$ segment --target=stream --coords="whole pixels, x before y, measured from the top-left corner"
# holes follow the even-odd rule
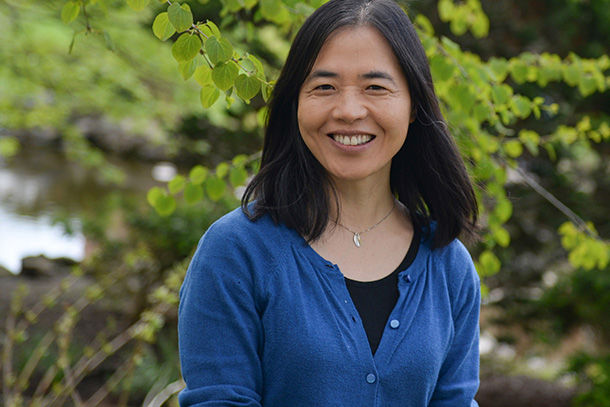
[[[111,161],[126,173],[126,182],[119,187],[106,185],[100,181],[93,170],[89,171],[74,163],[67,161],[61,153],[48,147],[26,146],[17,155],[9,159],[0,158],[0,265],[15,274],[20,273],[22,257],[44,255],[50,258],[65,257],[80,261],[86,256],[86,239],[82,232],[81,214],[93,211],[97,203],[111,192],[119,190],[124,193],[140,195],[143,200],[149,188],[158,184],[153,178],[153,173],[158,173],[160,167],[167,170],[167,166],[115,159]],[[65,223],[69,225],[70,233],[66,233]]]

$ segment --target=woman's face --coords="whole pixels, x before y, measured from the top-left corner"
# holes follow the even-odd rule
[[[369,178],[376,182],[388,182],[392,159],[404,143],[411,119],[411,101],[408,85],[390,45],[377,29],[365,26],[341,29],[332,34],[324,44],[311,71],[300,90],[298,104],[298,125],[305,144],[334,180],[360,180]]]

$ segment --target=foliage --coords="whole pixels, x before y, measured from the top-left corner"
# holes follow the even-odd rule
[[[535,310],[536,314],[541,320],[554,321],[554,333],[562,335],[579,326],[585,325],[595,329],[602,342],[608,343],[610,339],[610,322],[607,317],[608,310],[610,306],[610,269],[607,268],[599,271],[587,270],[583,268],[577,268],[574,272],[562,274],[555,285],[547,290],[542,297],[536,304]],[[554,314],[561,317],[551,318]]]
[[[98,30],[76,27],[74,32],[58,18],[62,3],[52,1],[42,5],[30,2],[0,1],[0,36],[10,38],[0,49],[0,129],[5,134],[19,135],[25,132],[61,134],[63,147],[67,154],[84,165],[108,172],[108,180],[120,180],[120,176],[107,170],[111,167],[103,154],[88,143],[78,122],[82,117],[102,117],[113,125],[128,128],[131,134],[138,134],[150,144],[164,146],[171,151],[173,141],[168,130],[176,126],[178,119],[197,110],[197,99],[175,74],[176,68],[171,61],[151,57],[162,52],[167,46],[143,33],[146,29],[140,26],[146,17],[116,3],[109,10],[89,10],[89,19],[102,18],[106,15],[104,30]],[[9,153],[14,150],[16,138],[1,138],[0,152]],[[106,48],[111,37],[113,52]]]
[[[6,317],[2,346],[3,396],[5,406],[63,406],[70,400],[77,406],[95,406],[109,399],[122,406],[130,405],[137,400],[148,406],[158,405],[173,397],[182,388],[175,349],[175,316],[177,311],[178,293],[192,252],[202,232],[211,222],[236,204],[236,198],[225,198],[216,205],[179,203],[172,217],[161,217],[142,205],[116,194],[100,205],[97,218],[88,220],[85,226],[86,233],[98,246],[97,252],[62,281],[54,291],[49,293],[34,304],[24,305],[25,288],[14,294],[11,311]],[[82,384],[100,376],[105,376],[99,388],[90,389]],[[109,224],[126,232],[113,236],[109,236]],[[94,329],[82,329],[82,323],[93,325]]]
[[[7,316],[2,349],[3,393],[4,405],[13,407],[24,406],[63,406],[69,398],[75,406],[96,406],[112,393],[119,393],[119,405],[125,405],[132,389],[124,384],[132,379],[164,324],[167,313],[177,303],[177,293],[186,268],[186,261],[175,266],[161,288],[152,291],[149,306],[132,325],[118,329],[111,324],[100,330],[93,340],[86,344],[79,344],[83,339],[74,337],[76,328],[85,309],[97,307],[114,282],[112,275],[107,276],[104,280],[90,285],[75,301],[65,302],[63,296],[75,288],[80,279],[84,278],[81,270],[75,269],[72,275],[63,280],[59,287],[46,295],[29,308],[23,308],[23,300],[27,290],[23,287],[14,294],[10,312]],[[78,389],[79,384],[87,378],[108,371],[109,376],[104,385],[84,400]],[[52,329],[43,331],[44,335],[34,342],[29,338],[43,321],[42,315],[57,311],[61,302],[65,311],[59,312]],[[174,368],[174,373],[158,377],[165,383],[156,383],[155,387],[171,385],[170,380],[179,376]],[[121,362],[109,371],[103,364],[115,355],[121,355]],[[52,359],[47,358],[49,354],[55,355]]]
[[[573,358],[571,363],[570,370],[578,373],[578,379],[581,385],[586,386],[589,390],[576,396],[574,402],[574,407],[606,407],[610,406],[610,355],[595,358],[585,354],[580,354]]]
[[[585,116],[573,126],[562,124],[549,134],[540,134],[523,126],[523,121],[558,115],[559,105],[546,102],[544,96],[529,97],[515,92],[511,84],[534,84],[542,89],[552,82],[562,82],[578,89],[583,98],[597,92],[605,92],[610,84],[610,59],[605,55],[595,59],[583,59],[574,54],[563,60],[556,55],[524,53],[518,57],[509,59],[498,58],[482,61],[478,56],[461,50],[457,44],[446,38],[435,38],[430,22],[420,14],[416,19],[420,27],[420,35],[429,58],[438,94],[445,108],[445,112],[465,156],[469,158],[473,177],[485,187],[485,196],[481,196],[488,231],[485,236],[485,246],[477,263],[480,274],[484,276],[496,273],[502,265],[493,251],[495,247],[507,247],[510,243],[510,236],[504,225],[512,215],[512,207],[505,190],[508,170],[518,168],[520,158],[525,154],[538,156],[542,148],[551,160],[555,158],[557,148],[565,147],[581,140],[588,140],[598,143],[610,140],[610,128],[606,120]],[[231,105],[233,88],[240,95],[238,76],[239,66],[232,65],[242,63],[245,58],[236,54],[230,57],[233,48],[227,39],[222,47],[216,37],[222,35],[211,21],[201,24],[191,24],[173,45],[173,55],[179,63],[184,63],[186,58],[201,58],[207,63],[195,69],[203,69],[205,78],[200,81],[206,102],[215,101],[221,92],[225,92],[227,105]],[[459,34],[469,27],[478,37],[487,34],[488,25],[477,1],[470,1],[458,6],[448,1],[441,1],[438,8],[442,19],[451,20],[454,33]],[[165,194],[158,189],[149,193],[149,200],[161,213],[171,214],[171,199],[180,189],[170,188]],[[598,238],[598,249],[585,253],[575,247],[566,247],[571,253],[571,259],[587,257],[590,261],[603,263],[609,246]],[[260,78],[263,91],[272,83],[264,81],[263,71],[256,66],[253,70],[244,69],[242,75]],[[168,23],[178,31],[187,28],[187,24],[168,17]],[[220,191],[225,171],[216,172],[215,184]],[[185,18],[190,23],[193,19],[188,7],[184,7]],[[580,234],[587,230],[577,219]],[[223,11],[228,13],[228,3],[223,3]],[[169,6],[168,11],[179,6],[174,3]],[[194,185],[188,179],[186,186]],[[256,6],[254,1],[248,5]]]
[[[265,105],[291,36],[310,13],[324,1],[274,0],[169,1],[131,0],[85,0],[51,1],[45,10],[30,7],[30,2],[0,1],[0,33],[9,40],[0,51],[0,128],[9,130],[58,128],[71,156],[107,169],[103,154],[86,144],[74,117],[102,114],[118,121],[128,120],[155,143],[172,145],[172,130],[183,117],[204,114],[208,120],[234,130],[243,128],[252,138],[259,134],[265,115]],[[592,324],[603,325],[603,307],[586,294],[605,286],[610,247],[597,233],[593,224],[583,220],[533,176],[532,162],[543,161],[555,167],[572,151],[592,151],[610,141],[610,121],[601,108],[575,112],[555,95],[554,87],[566,88],[580,101],[607,95],[610,84],[610,58],[604,54],[585,59],[573,52],[564,57],[555,54],[524,52],[517,56],[483,58],[460,47],[454,40],[437,35],[430,20],[421,14],[413,17],[429,59],[436,87],[445,114],[474,179],[481,187],[479,194],[485,231],[475,264],[481,277],[492,276],[507,265],[513,237],[507,224],[513,217],[514,205],[506,189],[516,182],[531,187],[566,217],[556,227],[569,262],[577,271],[567,279],[580,290],[560,284],[551,293],[554,299],[571,298],[582,307],[573,311],[576,318],[589,318]],[[133,345],[107,385],[116,389],[118,376],[134,376],[133,386],[144,387],[151,382],[137,383],[135,371],[157,371],[168,380],[150,386],[161,394],[172,380],[163,368],[147,367],[152,354],[150,343],[154,341],[168,313],[175,311],[177,290],[185,267],[187,254],[196,237],[215,217],[236,203],[236,191],[258,167],[258,153],[250,151],[223,162],[195,166],[186,174],[179,175],[165,186],[151,189],[147,197],[159,217],[121,203],[115,205],[136,236],[146,235],[147,239],[107,240],[103,233],[103,216],[88,226],[96,231],[104,249],[97,261],[110,261],[117,274],[109,274],[125,288],[135,276],[136,290],[114,293],[141,298],[131,326],[80,351],[82,363],[69,355],[70,336],[79,316],[73,303],[57,322],[57,330],[36,344],[27,363],[14,372],[11,350],[20,346],[27,325],[35,322],[36,312],[22,310],[16,294],[13,312],[8,316],[3,361],[5,405],[19,405],[23,391],[31,385],[31,369],[43,360],[38,355],[48,349],[60,356],[48,369],[34,397],[42,406],[71,397],[76,405],[83,403],[74,385],[86,376],[78,369]],[[490,25],[479,0],[460,1],[438,0],[439,16],[457,37],[469,32],[478,39],[486,37]],[[103,278],[105,269],[92,269],[99,280],[81,307],[110,296],[108,280]],[[14,138],[0,138],[0,155],[11,155],[18,147]],[[591,369],[608,374],[603,364]],[[142,66],[143,70],[133,71],[131,65]]]

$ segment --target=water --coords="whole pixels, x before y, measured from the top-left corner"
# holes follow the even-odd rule
[[[42,214],[36,217],[17,215],[0,206],[0,266],[4,267],[13,273],[19,273],[21,269],[21,258],[43,254],[49,258],[66,257],[79,261],[84,260],[86,239],[80,230],[77,220],[73,219],[77,229],[71,236],[65,233],[63,226],[53,224],[52,215]]]
[[[89,212],[110,192],[118,190],[118,187],[105,185],[100,182],[94,171],[87,171],[73,163],[66,161],[61,154],[47,147],[37,147],[27,146],[15,157],[9,160],[0,159],[0,265],[14,273],[20,273],[22,257],[42,255],[52,258],[66,257],[79,261],[85,257],[86,239],[83,234],[79,217],[82,213]],[[154,165],[148,164],[114,161],[127,175],[127,181],[120,191],[142,195],[143,200],[147,190],[155,183],[151,176]],[[58,217],[71,226],[72,234],[65,233],[64,226],[55,221]]]

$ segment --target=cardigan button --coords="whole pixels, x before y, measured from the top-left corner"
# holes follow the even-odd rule
[[[394,329],[397,329],[400,325],[400,321],[395,319],[394,319],[390,321],[390,327]]]
[[[375,382],[376,380],[376,376],[373,374],[371,373],[366,376],[366,381],[371,384]]]

